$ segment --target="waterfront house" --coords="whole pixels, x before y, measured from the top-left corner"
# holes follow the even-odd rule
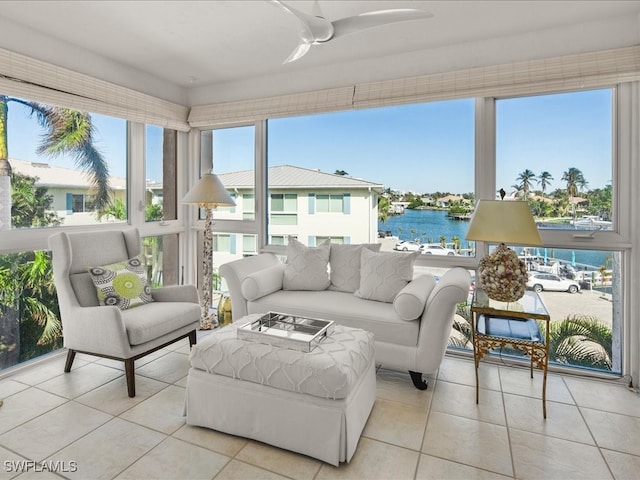
[[[99,220],[97,216],[98,212],[94,207],[92,199],[92,189],[86,173],[78,169],[62,167],[47,163],[10,159],[13,172],[38,179],[34,185],[47,188],[47,194],[52,197],[51,211],[56,214],[64,226],[86,225],[112,221],[115,219],[106,216]],[[120,201],[126,204],[126,178],[110,175],[109,180],[110,191],[112,202]],[[162,204],[163,185],[159,182],[147,180],[146,185],[146,204]]]
[[[11,164],[14,172],[37,179],[36,186],[46,187],[48,195],[52,197],[51,209],[61,220],[64,226],[93,224],[98,223],[97,212],[93,206],[90,182],[85,173],[77,169],[65,168],[45,163],[11,159]],[[109,178],[110,190],[113,201],[118,200],[126,202],[126,178],[111,176]]]
[[[382,193],[383,185],[365,180],[288,165],[269,167],[269,188],[268,203],[269,221],[272,227],[269,233],[269,244],[285,246],[287,237],[291,235],[310,246],[315,246],[328,239],[335,243],[373,243],[377,237],[378,213],[378,197]],[[216,220],[254,220],[255,200],[255,178],[252,170],[219,174],[219,178],[231,192],[236,203],[235,207],[220,207],[216,212]],[[215,266],[233,259],[240,255],[251,255],[257,253],[258,247],[255,234],[215,234],[214,257]]]
[[[452,203],[456,203],[471,204],[470,200],[467,200],[460,196],[454,195],[449,195],[436,199],[436,206],[442,208],[448,208]]]

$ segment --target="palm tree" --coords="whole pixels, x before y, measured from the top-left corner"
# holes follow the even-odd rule
[[[37,149],[37,153],[52,156],[63,154],[69,154],[73,156],[76,165],[89,175],[93,187],[95,191],[95,206],[99,211],[110,203],[108,166],[102,155],[95,147],[93,138],[95,129],[91,121],[90,115],[76,110],[52,106],[24,100],[18,98],[0,95],[0,192],[10,191],[10,178],[12,174],[8,151],[8,133],[7,129],[8,111],[8,103],[13,102],[21,104],[30,109],[30,115],[35,117],[40,125],[46,131]],[[11,208],[1,208],[0,213],[0,229],[11,229]]]
[[[543,171],[538,177],[538,183],[541,187],[543,194],[544,195],[546,191],[546,187],[550,185],[551,184],[551,180],[554,180],[554,177],[547,171]]]
[[[448,345],[454,347],[472,349],[472,339],[471,318],[470,305],[467,303],[461,303],[456,306],[456,312],[454,318],[454,322],[452,326],[453,331],[449,339]]]
[[[567,171],[563,172],[562,181],[565,181],[567,185],[566,189],[571,201],[572,209],[572,217],[575,222],[575,203],[572,198],[576,197],[582,188],[586,187],[587,183],[582,172],[578,169],[574,167],[570,167]]]
[[[572,365],[612,370],[612,331],[610,327],[596,318],[589,316],[573,315],[561,321],[551,323],[549,333],[549,359],[558,362]]]
[[[585,179],[583,173],[578,169],[574,167],[570,167],[567,171],[563,172],[562,181],[566,181],[567,185],[566,189],[569,196],[573,197],[577,196],[581,189],[583,189],[588,183]]]
[[[54,285],[50,256],[45,251],[34,251],[0,255],[0,369],[42,354],[47,353],[60,346],[61,326],[57,309],[57,301]],[[60,224],[60,221],[55,213],[49,213],[53,200],[44,187],[35,187],[36,178],[16,174],[11,178],[12,192],[12,221],[16,227],[34,227]]]
[[[525,197],[527,198],[532,185],[532,183],[536,177],[535,173],[529,169],[525,169],[524,171],[520,173],[516,179],[517,182],[519,182],[519,189],[523,192]]]

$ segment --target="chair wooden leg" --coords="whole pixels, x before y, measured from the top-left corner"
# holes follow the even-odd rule
[[[125,373],[127,385],[128,393],[128,397],[135,397],[135,376],[134,359],[127,359],[124,361],[125,367]]]
[[[196,330],[193,331],[189,333],[189,338],[190,348],[197,343],[197,334]]]
[[[66,361],[64,369],[64,372],[67,373],[71,371],[72,365],[75,358],[76,352],[76,351],[69,349],[68,352]]]

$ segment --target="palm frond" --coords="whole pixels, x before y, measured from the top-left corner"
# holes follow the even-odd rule
[[[107,206],[110,202],[108,165],[100,151],[95,147],[94,140],[95,127],[92,122],[90,114],[71,109],[39,104],[35,102],[28,102],[32,115],[36,116],[38,123],[46,130],[37,149],[38,154],[53,156],[64,154],[69,154],[73,155],[76,166],[89,175],[90,180],[95,192],[95,203],[98,210]]]
[[[612,366],[612,332],[610,327],[594,317],[575,315],[561,321],[551,323],[549,333],[549,350],[550,360],[569,364],[610,370]]]
[[[23,297],[24,307],[26,311],[28,311],[32,319],[36,321],[39,325],[43,327],[43,331],[37,343],[40,345],[50,343],[62,335],[61,323],[56,314],[45,305],[37,299],[32,297]]]

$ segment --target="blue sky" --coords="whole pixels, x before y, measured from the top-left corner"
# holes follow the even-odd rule
[[[330,172],[343,169],[353,176],[399,190],[421,192],[446,191],[461,193],[473,191],[474,139],[474,103],[472,99],[465,99],[269,120],[268,152],[270,165],[290,164]],[[546,169],[554,178],[550,190],[566,187],[561,180],[562,173],[571,167],[580,168],[591,188],[601,188],[611,182],[611,90],[591,91],[500,100],[497,104],[497,185],[509,190],[520,172],[528,168],[538,175]],[[253,129],[242,127],[216,131],[214,138],[214,172],[218,173],[253,168]],[[9,103],[9,157],[18,159],[39,161],[74,168],[70,158],[38,158],[35,149],[42,131],[33,119],[27,117],[18,104]],[[126,171],[126,125],[124,121],[94,114],[97,145],[109,163],[113,175],[124,176]],[[147,148],[149,158],[161,158],[161,128],[151,128]],[[158,161],[157,166],[148,169],[147,178],[154,180],[162,179]]]

